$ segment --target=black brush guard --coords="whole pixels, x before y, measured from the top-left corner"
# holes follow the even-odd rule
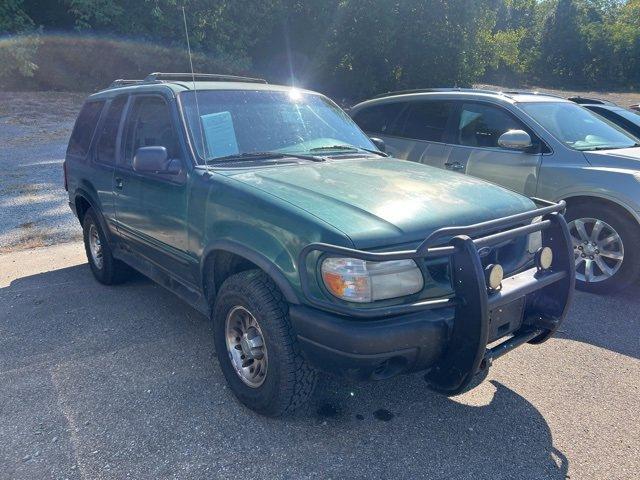
[[[310,244],[302,250],[299,258],[301,286],[308,303],[321,309],[354,318],[377,318],[435,308],[454,307],[455,315],[446,350],[437,362],[427,373],[426,378],[433,389],[451,395],[464,391],[476,374],[488,368],[495,359],[525,343],[541,343],[551,337],[564,319],[572,298],[575,281],[574,254],[567,225],[562,215],[566,205],[564,201],[555,204],[537,199],[533,200],[546,206],[534,210],[468,226],[442,228],[432,233],[414,250],[386,252],[371,252],[321,243]],[[319,263],[326,254],[376,261],[446,257],[450,258],[452,283],[454,295],[449,298],[421,301],[417,303],[364,308],[343,302],[329,301],[313,293],[311,281],[321,282],[317,277]],[[479,250],[538,231],[542,231],[542,245],[553,249],[553,263],[550,269],[540,271],[534,267],[504,279],[499,291],[491,291],[487,287]],[[489,348],[490,312],[519,299],[524,299],[525,304],[522,325],[505,340]],[[308,268],[309,255],[314,252],[320,253],[315,268]],[[542,217],[539,222],[530,223],[535,217]]]

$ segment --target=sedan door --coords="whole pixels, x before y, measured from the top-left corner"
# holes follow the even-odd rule
[[[394,127],[397,119],[407,106],[407,102],[402,102],[392,101],[365,107],[361,109],[353,115],[353,119],[366,134],[372,137],[380,138],[385,142],[386,152],[391,156],[397,158],[405,158],[404,153],[410,147],[405,139],[399,137],[395,134]]]
[[[389,102],[364,108],[354,115],[354,120],[367,134],[381,138],[385,143],[387,153],[393,157],[439,167],[443,167],[445,160],[443,139],[453,108],[453,103],[449,101],[435,100],[420,100],[408,102]]]
[[[454,105],[452,101],[442,100],[419,100],[410,103],[397,120],[394,128],[404,148],[400,151],[398,157],[404,159],[437,167],[444,168],[446,160],[445,153],[445,134],[453,113]]]
[[[449,134],[449,144],[446,148],[444,166],[449,169],[481,178],[500,185],[528,196],[536,196],[538,174],[544,145],[519,119],[502,107],[482,102],[459,102],[459,107]],[[499,146],[498,140],[502,134],[511,130],[522,130],[528,133],[532,139],[532,147],[525,150],[510,149]]]

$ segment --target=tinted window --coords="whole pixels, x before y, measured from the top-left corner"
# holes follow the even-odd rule
[[[67,154],[74,155],[85,156],[89,148],[96,126],[101,111],[104,104],[103,100],[85,103],[77,119],[68,145]]]
[[[456,140],[459,145],[466,145],[472,147],[498,147],[498,138],[504,133],[510,130],[527,130],[524,126],[509,114],[500,108],[487,105],[465,103],[462,106],[456,132]]]
[[[394,134],[391,130],[394,122],[406,104],[404,103],[387,103],[366,108],[358,112],[354,117],[354,119],[361,129],[369,133],[386,134]]]
[[[162,97],[155,96],[137,98],[131,111],[127,125],[125,156],[125,161],[127,165],[131,164],[134,155],[138,148],[149,146],[162,146],[166,148],[170,159],[180,158],[178,139],[172,123],[169,107]]]
[[[97,162],[111,165],[115,163],[115,159],[116,145],[118,129],[123,109],[127,101],[127,96],[121,96],[114,99],[110,104],[104,121],[102,125],[99,138],[96,149],[96,160]]]
[[[611,110],[599,107],[586,107],[600,115],[601,115],[612,122],[629,131],[635,135],[638,135],[640,124],[640,115],[630,111],[622,109]]]
[[[439,142],[443,141],[445,131],[449,117],[452,111],[452,102],[428,101],[430,102],[418,102],[411,104],[407,113],[406,119],[402,128],[401,136],[414,139]]]

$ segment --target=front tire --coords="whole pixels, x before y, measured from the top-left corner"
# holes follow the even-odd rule
[[[84,215],[82,224],[83,228],[83,236],[85,249],[89,265],[94,276],[100,283],[107,285],[112,285],[121,283],[127,280],[131,275],[131,270],[127,265],[116,259],[113,256],[111,247],[101,226],[96,213],[93,208],[89,208]]]
[[[287,304],[277,287],[266,274],[259,270],[249,270],[232,275],[223,284],[218,293],[213,310],[214,336],[217,357],[223,373],[232,391],[241,403],[260,414],[268,416],[279,416],[291,413],[307,402],[315,388],[317,373],[303,358],[289,320]]]
[[[640,277],[640,253],[637,246],[640,241],[640,226],[624,212],[618,209],[596,203],[586,203],[568,208],[566,217],[573,243],[576,266],[576,288],[583,291],[601,294],[622,290]]]

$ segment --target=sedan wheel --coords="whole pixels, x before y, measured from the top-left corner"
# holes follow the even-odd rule
[[[624,259],[624,246],[620,234],[610,225],[602,220],[591,218],[579,218],[568,223],[573,243],[576,272],[576,279],[586,283],[598,283],[609,279],[615,275],[621,267]]]

